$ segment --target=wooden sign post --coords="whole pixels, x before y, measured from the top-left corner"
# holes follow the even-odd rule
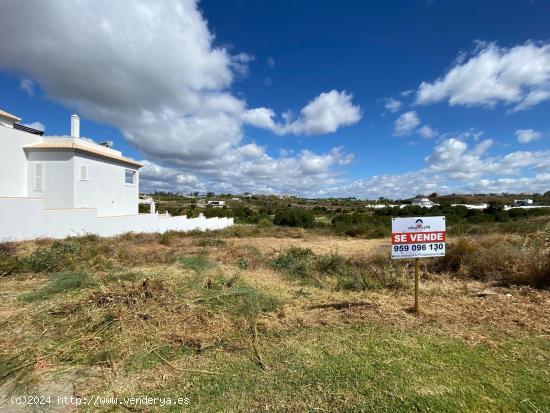
[[[414,310],[417,315],[420,311],[419,300],[419,259],[423,257],[436,257],[445,255],[445,244],[446,236],[445,217],[440,216],[436,217],[412,217],[392,218],[392,246],[391,259],[400,259],[415,258],[415,301]]]

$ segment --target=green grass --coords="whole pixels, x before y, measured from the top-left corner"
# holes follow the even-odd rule
[[[480,345],[471,346],[459,340],[425,331],[401,331],[378,325],[306,329],[279,336],[262,337],[262,351],[268,370],[260,371],[247,354],[231,354],[221,351],[203,357],[205,370],[224,372],[219,375],[190,374],[177,378],[156,391],[157,395],[176,397],[182,394],[181,388],[189,389],[184,394],[192,400],[187,411],[202,412],[233,411],[256,411],[268,407],[269,411],[409,412],[413,411],[450,412],[482,411],[523,412],[545,411],[550,408],[550,376],[547,359],[541,354],[548,354],[550,344],[543,339],[505,340],[497,350]]]
[[[24,294],[19,297],[21,301],[27,302],[31,302],[48,299],[55,295],[98,285],[97,281],[86,272],[59,272],[51,275],[48,283],[38,290]]]
[[[198,273],[200,273],[216,266],[214,262],[206,260],[203,256],[186,256],[181,258],[180,258],[179,262],[186,267],[193,270]]]

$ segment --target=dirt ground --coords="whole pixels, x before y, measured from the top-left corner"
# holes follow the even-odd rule
[[[324,236],[306,235],[301,238],[286,238],[266,237],[244,238],[231,238],[226,241],[228,245],[233,246],[252,245],[260,250],[263,254],[269,254],[275,251],[291,247],[310,248],[315,254],[324,254],[334,252],[342,255],[349,256],[360,254],[372,254],[381,251],[386,247],[389,249],[390,244],[388,240],[384,239],[370,239],[342,238]]]

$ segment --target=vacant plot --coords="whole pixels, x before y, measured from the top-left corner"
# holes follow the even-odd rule
[[[530,286],[531,279],[510,283],[510,275],[500,276],[504,268],[490,247],[497,241],[490,237],[476,254],[483,259],[472,260],[467,244],[449,250],[449,260],[426,260],[421,285],[421,316],[412,315],[412,276],[409,262],[391,263],[385,242],[332,237],[300,231],[288,237],[213,234],[148,236],[126,236],[113,239],[84,238],[62,241],[3,245],[3,269],[0,309],[0,389],[3,399],[0,409],[17,411],[8,399],[12,395],[30,394],[117,398],[120,405],[80,405],[78,411],[176,411],[205,412],[232,411],[439,411],[548,411],[550,407],[550,291]],[[538,270],[545,281],[545,234],[539,243],[522,241],[526,260],[514,259],[510,272]],[[186,406],[134,405],[123,398],[134,396],[189,398]],[[520,239],[498,239],[512,248]],[[536,257],[543,261],[531,267],[525,265]],[[488,271],[479,274],[481,262]]]

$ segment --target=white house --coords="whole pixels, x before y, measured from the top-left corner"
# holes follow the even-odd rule
[[[208,201],[207,205],[208,207],[219,208],[223,208],[225,205],[225,201],[215,200],[213,201]]]
[[[91,233],[102,235],[114,235],[126,232],[162,232],[170,230],[217,229],[232,225],[232,219],[216,219],[173,217],[155,214],[153,205],[150,214],[138,214],[139,190],[139,170],[142,166],[139,162],[124,156],[112,147],[112,142],[97,143],[80,137],[80,125],[78,115],[73,115],[71,119],[71,135],[62,137],[44,137],[42,132],[19,124],[20,118],[0,110],[0,241],[27,239],[42,237],[61,237]]]
[[[534,205],[533,203],[533,199],[514,199],[512,206],[529,206]]]
[[[417,197],[413,199],[412,200],[412,205],[414,206],[418,206],[426,208],[431,208],[437,204],[433,202],[428,198],[422,197]]]

